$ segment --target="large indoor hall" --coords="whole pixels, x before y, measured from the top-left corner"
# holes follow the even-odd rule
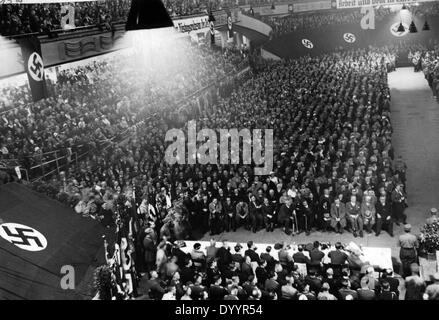
[[[439,0],[379,0],[379,6],[363,0],[82,0],[73,3],[54,0],[0,1],[0,300],[146,300],[148,315],[157,310],[165,320],[187,315],[208,318],[242,315],[243,310],[254,317],[271,317],[271,310],[290,312],[303,300],[362,301],[439,301]]]

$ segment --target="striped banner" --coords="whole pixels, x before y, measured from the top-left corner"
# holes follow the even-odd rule
[[[437,0],[337,0],[337,9],[356,8],[360,7],[377,6],[396,5],[411,4],[415,3],[428,2],[432,2]]]

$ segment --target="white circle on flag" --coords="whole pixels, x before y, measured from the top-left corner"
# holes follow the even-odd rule
[[[356,38],[354,34],[350,33],[344,33],[343,38],[347,43],[354,43],[356,40]]]
[[[36,81],[42,81],[44,76],[44,68],[43,61],[41,57],[38,53],[34,52],[33,52],[29,57],[27,65],[29,74],[30,74],[32,78]]]
[[[21,249],[29,251],[40,251],[44,250],[47,246],[48,242],[44,235],[37,230],[28,226],[16,223],[4,223],[0,225],[0,237],[13,244]]]
[[[404,36],[409,33],[409,26],[405,23],[403,21],[402,25],[404,26],[405,31],[403,32],[399,32],[398,29],[401,22],[397,22],[393,24],[392,24],[390,28],[390,32],[395,36],[397,37],[401,37]]]
[[[304,46],[309,49],[312,49],[314,46],[312,42],[310,40],[306,39],[302,39],[302,42],[303,46]]]

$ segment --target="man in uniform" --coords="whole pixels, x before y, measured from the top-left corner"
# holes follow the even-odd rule
[[[393,210],[393,216],[397,225],[401,223],[406,224],[406,221],[407,217],[404,213],[404,211],[407,206],[406,194],[403,190],[403,185],[398,183],[391,195]]]
[[[435,208],[431,208],[430,212],[431,216],[432,217],[427,218],[426,223],[430,225],[430,224],[437,223],[439,221],[437,215],[437,209]]]
[[[402,265],[403,271],[403,278],[411,274],[410,267],[411,263],[417,263],[417,251],[416,251],[419,246],[418,240],[416,236],[411,233],[411,225],[407,223],[404,227],[405,233],[399,236],[398,245],[401,249],[400,250],[400,257]]]

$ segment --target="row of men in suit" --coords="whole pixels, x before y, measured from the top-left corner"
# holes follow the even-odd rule
[[[307,207],[306,199],[298,209],[292,205],[291,199],[287,199],[286,203],[279,209],[279,222],[287,234],[290,234],[290,228],[299,232],[303,229],[308,235],[313,227],[319,227],[325,231],[332,229],[339,233],[343,233],[344,229],[348,227],[355,237],[359,236],[362,237],[364,228],[369,234],[375,226],[375,233],[377,237],[384,227],[392,237],[393,235],[393,223],[392,204],[387,199],[385,195],[381,195],[376,203],[371,197],[366,196],[362,203],[358,202],[357,197],[352,195],[349,202],[344,203],[337,197],[332,203],[327,205],[328,209],[321,216],[319,222],[317,214]]]

